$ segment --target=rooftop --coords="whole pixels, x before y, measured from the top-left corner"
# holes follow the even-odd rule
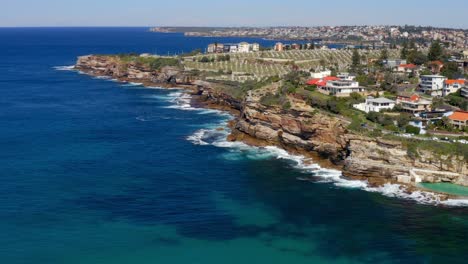
[[[378,98],[370,98],[366,100],[369,102],[373,102],[382,104],[383,103],[395,103],[395,101],[382,97]]]
[[[455,111],[453,114],[448,117],[449,119],[459,121],[468,121],[468,112],[466,111]]]
[[[445,83],[448,85],[456,84],[457,83],[462,85],[465,84],[465,80],[463,79],[454,80],[452,79],[448,79],[450,80],[446,80]]]

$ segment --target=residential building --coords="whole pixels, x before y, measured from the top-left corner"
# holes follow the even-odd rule
[[[212,43],[214,44],[209,44],[207,49],[207,53],[220,53],[224,52],[224,44],[216,43]]]
[[[406,73],[410,73],[414,72],[417,68],[417,65],[413,64],[401,64],[397,67],[397,71],[400,72]]]
[[[241,42],[240,44],[239,42],[238,48],[238,52],[241,53],[246,53],[250,52],[250,44],[246,42]]]
[[[392,60],[388,60],[384,61],[385,66],[388,68],[392,68],[392,69],[397,67],[401,65],[402,64],[406,64],[407,62],[406,60],[402,59],[396,59]]]
[[[362,94],[366,92],[366,88],[364,87],[359,86],[359,83],[355,81],[341,80],[330,80],[332,81],[327,81],[325,86],[318,86],[318,91],[328,95],[331,95],[339,97],[345,97],[350,96],[350,94],[354,92]]]
[[[255,52],[260,50],[260,46],[258,43],[254,43],[250,44],[246,42],[242,42],[238,44],[223,44],[217,43],[209,44],[207,49],[207,53],[235,53],[246,52],[244,53],[251,52]]]
[[[465,87],[461,89],[461,96],[466,97],[464,98],[468,98],[468,87]]]
[[[337,77],[342,80],[347,80],[351,81],[355,80],[356,76],[351,74],[347,72],[342,72],[337,74]]]
[[[443,96],[449,95],[450,94],[455,93],[459,90],[465,86],[465,80],[463,79],[453,80],[449,79],[444,82]]]
[[[415,114],[431,110],[430,109],[431,102],[427,100],[422,99],[419,95],[415,94],[402,93],[397,96],[396,104],[399,105],[402,110],[402,111],[411,113]]]
[[[256,52],[260,51],[260,44],[256,43],[254,43],[250,45],[250,49],[252,52]]]
[[[468,125],[468,113],[467,111],[463,111],[460,110],[456,111],[451,115],[448,117],[452,125],[456,126],[457,128],[462,129]]]
[[[447,78],[443,76],[439,75],[421,75],[420,78],[419,90],[424,93],[434,97],[441,96],[443,96],[443,93],[444,83]]]
[[[318,87],[322,87],[326,85],[328,81],[336,81],[340,80],[340,78],[332,76],[325,76],[327,77],[320,78],[316,78],[312,79],[307,82],[308,85],[314,85]]]
[[[331,75],[331,71],[329,70],[324,70],[326,71],[316,72],[311,72],[311,77],[315,79],[321,79],[323,78]]]
[[[385,98],[382,97],[378,98],[368,97],[365,103],[357,104],[353,106],[355,108],[359,110],[363,111],[367,113],[372,112],[380,112],[381,110],[388,109],[393,109],[395,106],[396,102],[392,100]]]
[[[291,45],[291,49],[298,50],[302,49],[301,48],[301,45],[296,43],[294,43]]]
[[[464,50],[463,53],[465,61],[466,60],[468,60],[468,50]]]

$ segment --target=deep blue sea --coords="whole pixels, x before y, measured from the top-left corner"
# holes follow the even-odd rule
[[[130,52],[177,53],[203,47],[215,40],[208,38],[187,38],[180,34],[149,33],[143,28],[34,28],[0,29],[0,264],[57,263],[203,263],[468,263],[468,209],[464,207],[437,206],[422,204],[414,199],[392,198],[392,186],[380,191],[365,191],[361,183],[343,180],[336,171],[320,170],[312,174],[308,168],[300,165],[301,160],[274,148],[258,149],[223,141],[226,131],[217,130],[231,117],[220,112],[190,108],[182,90],[150,89],[135,85],[94,78],[60,67],[74,64],[77,56],[94,53],[104,54]],[[219,42],[236,42],[244,39],[215,39]],[[272,41],[256,40],[265,45],[273,45]],[[301,181],[305,177],[312,177],[312,181]]]

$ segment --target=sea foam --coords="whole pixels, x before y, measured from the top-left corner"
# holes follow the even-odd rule
[[[60,71],[72,71],[76,68],[73,68],[76,66],[72,65],[70,66],[54,66],[53,69]]]
[[[260,147],[251,146],[241,142],[232,142],[225,140],[230,131],[226,130],[218,131],[219,127],[226,127],[228,121],[224,120],[213,125],[211,130],[206,128],[198,130],[193,134],[187,137],[188,140],[197,145],[211,145],[217,147],[230,149],[223,157],[228,160],[238,160],[247,158],[254,160],[276,158],[290,161],[293,167],[308,175],[307,177],[299,177],[298,180],[310,180],[314,179],[314,182],[323,183],[331,183],[338,187],[343,188],[359,189],[365,191],[379,193],[385,196],[414,201],[421,204],[452,206],[468,206],[468,200],[455,199],[451,199],[444,201],[441,200],[440,195],[431,192],[423,191],[414,191],[410,192],[405,186],[397,184],[384,184],[383,186],[375,187],[370,186],[367,181],[359,180],[353,180],[343,177],[342,172],[337,170],[323,168],[310,159],[303,156],[289,153],[285,150],[274,146]]]

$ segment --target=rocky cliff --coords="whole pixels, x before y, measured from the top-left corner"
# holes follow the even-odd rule
[[[344,175],[351,177],[366,178],[373,182],[398,182],[408,184],[419,182],[451,182],[468,186],[468,163],[464,157],[451,155],[442,156],[425,150],[418,150],[416,155],[411,155],[406,147],[399,141],[391,141],[378,138],[371,138],[357,135],[347,130],[345,121],[314,109],[300,110],[294,109],[286,111],[277,107],[267,107],[255,102],[246,102],[234,127],[238,131],[248,135],[283,147],[316,152],[321,156],[328,159],[342,168]]]
[[[147,65],[135,62],[122,63],[122,62],[117,56],[104,56],[88,55],[79,57],[77,62],[75,68],[88,74],[99,76],[107,76],[121,80],[136,81],[146,83],[150,83],[167,86],[173,85],[190,83],[193,77],[189,74],[187,74],[180,68],[167,66],[157,70],[153,70]]]
[[[357,135],[346,129],[348,122],[340,118],[307,106],[297,107],[296,103],[291,109],[285,110],[279,107],[262,105],[254,98],[250,96],[243,102],[218,88],[216,84],[195,79],[180,68],[174,67],[163,67],[157,71],[151,69],[147,66],[133,62],[123,63],[116,56],[80,56],[75,68],[92,75],[99,76],[107,76],[121,80],[140,82],[149,85],[174,86],[184,84],[186,88],[191,88],[203,106],[219,108],[226,110],[233,110],[237,117],[232,123],[233,133],[228,139],[233,140],[244,140],[248,137],[264,144],[272,144],[303,153],[315,153],[343,171],[344,175],[355,178],[364,178],[376,183],[395,182],[410,184],[417,182],[451,182],[468,186],[468,163],[465,157],[450,155],[438,155],[429,151],[419,150],[412,154],[401,142],[368,137]]]

